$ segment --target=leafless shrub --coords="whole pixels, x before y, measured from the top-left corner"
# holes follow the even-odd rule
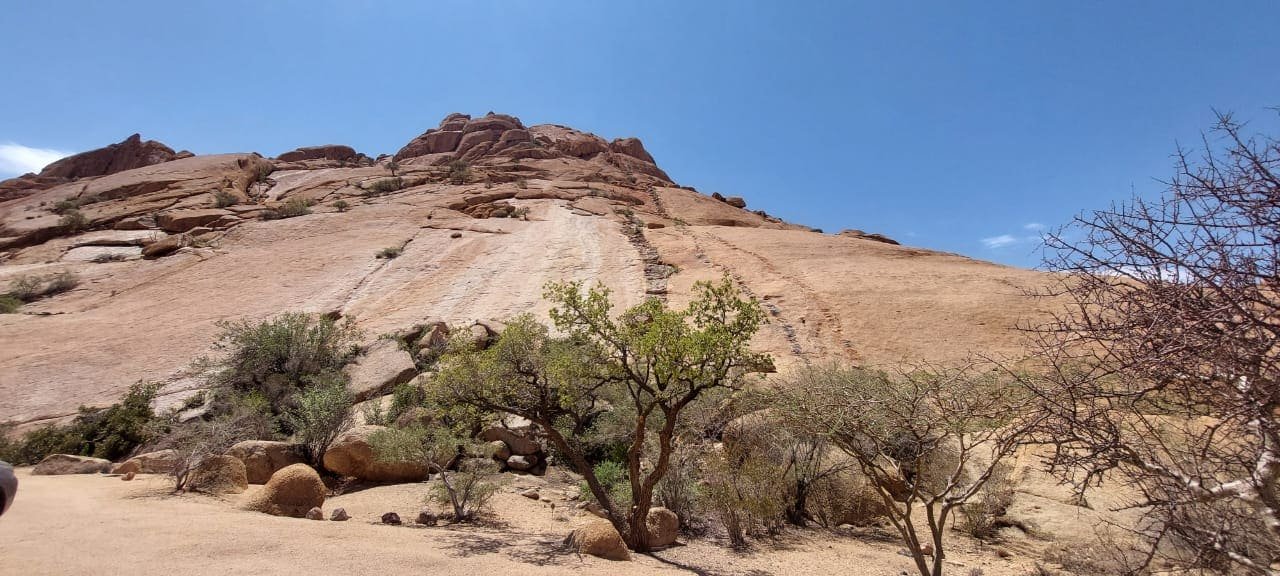
[[[1280,139],[1243,134],[1243,125],[1221,113],[1198,158],[1180,148],[1176,157],[1176,173],[1159,200],[1136,198],[1127,204],[1077,217],[1072,226],[1048,237],[1047,268],[1061,273],[1062,283],[1043,294],[1068,304],[1067,309],[1045,325],[1030,327],[1042,349],[1039,368],[1049,377],[1027,381],[1053,413],[1044,431],[1058,446],[1049,464],[1082,493],[1106,477],[1133,487],[1141,496],[1131,504],[1145,513],[1136,529],[1146,540],[1149,561],[1162,553],[1175,568],[1224,570],[1232,566],[1256,573],[1270,573],[1273,560],[1280,556],[1280,392],[1280,150]]]

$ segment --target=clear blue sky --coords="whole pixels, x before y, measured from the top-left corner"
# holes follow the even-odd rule
[[[0,94],[0,143],[66,151],[97,147],[135,133],[199,153],[253,151],[271,156],[304,144],[345,143],[371,155],[393,151],[452,111],[513,113],[527,123],[568,124],[607,137],[638,136],[673,178],[703,191],[745,196],[752,207],[832,232],[849,227],[882,232],[912,244],[1023,266],[1035,265],[1032,224],[1062,224],[1075,212],[1159,188],[1152,178],[1169,176],[1175,142],[1194,143],[1216,109],[1232,110],[1262,129],[1278,125],[1268,107],[1280,105],[1280,2],[954,2],[453,2],[4,2],[0,54],[7,55]]]

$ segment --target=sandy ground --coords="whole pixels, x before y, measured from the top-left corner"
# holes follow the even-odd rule
[[[348,522],[322,522],[273,517],[237,508],[257,487],[244,494],[225,498],[170,494],[167,478],[142,475],[130,483],[109,475],[31,476],[28,470],[19,470],[20,491],[12,511],[0,519],[0,575],[100,575],[361,574],[687,574],[741,576],[824,574],[895,576],[912,566],[894,542],[816,530],[795,531],[774,539],[756,541],[749,552],[733,552],[716,539],[698,540],[649,555],[634,555],[631,562],[614,562],[563,551],[563,537],[584,519],[564,504],[555,507],[518,496],[515,491],[532,486],[560,498],[560,486],[548,487],[542,478],[513,477],[495,498],[493,520],[486,526],[450,527],[385,526],[376,522],[382,512],[397,511],[409,524],[421,507],[426,485],[414,484],[374,487],[328,499],[325,511],[342,506],[353,516]],[[962,540],[949,558],[948,573],[965,574],[977,567],[986,575],[1025,575],[1032,564],[1028,558],[1001,559],[993,548]]]

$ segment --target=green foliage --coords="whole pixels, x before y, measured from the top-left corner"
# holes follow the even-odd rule
[[[604,461],[594,466],[593,471],[600,484],[609,495],[612,502],[616,505],[623,508],[629,507],[632,499],[630,492],[631,488],[626,468],[623,463],[612,461]],[[596,499],[586,482],[581,482],[579,488],[583,500],[591,501]]]
[[[262,396],[275,413],[279,413],[295,391],[306,382],[330,373],[337,373],[358,351],[356,344],[360,333],[351,322],[338,323],[329,318],[304,313],[288,312],[260,322],[246,321],[219,323],[220,332],[214,347],[224,353],[211,377],[211,383],[216,386],[225,386],[241,394],[255,392]]]
[[[709,458],[704,500],[721,520],[734,547],[746,546],[745,535],[758,533],[760,529],[773,533],[781,528],[788,500],[788,483],[785,475],[772,460],[757,452],[754,447],[736,443],[726,443],[723,450]]]
[[[307,386],[294,396],[294,405],[289,411],[287,417],[300,443],[306,446],[313,465],[320,468],[325,453],[333,442],[352,425],[351,411],[353,396],[347,388],[346,378],[340,373],[328,372],[308,379]]]
[[[340,199],[335,201],[332,206],[339,212],[346,212],[349,208],[349,204],[346,200]]]
[[[16,313],[24,303],[21,299],[9,294],[0,294],[0,314],[5,314]]]
[[[71,232],[79,231],[87,227],[89,223],[88,219],[82,212],[77,209],[71,209],[63,212],[58,225],[65,230]]]
[[[495,343],[481,351],[462,339],[452,339],[430,391],[435,404],[481,416],[495,412],[526,417],[542,429],[559,455],[585,478],[588,488],[633,549],[647,550],[644,522],[657,484],[669,471],[676,433],[689,407],[698,407],[713,390],[740,388],[744,374],[769,364],[769,357],[749,351],[748,343],[765,318],[757,302],[743,299],[728,278],[718,283],[697,283],[694,298],[685,310],[669,310],[664,303],[653,298],[614,317],[608,291],[602,287],[586,290],[581,283],[551,283],[544,290],[558,334],[526,315],[513,319]],[[620,503],[597,475],[591,460],[592,445],[625,464],[628,501]]]
[[[381,195],[386,194],[400,190],[405,187],[403,178],[397,177],[380,179],[371,184],[368,191],[373,195]]]
[[[102,201],[101,197],[95,195],[91,195],[81,198],[73,198],[61,200],[55,203],[53,207],[53,212],[60,215],[64,215],[67,213],[78,210],[82,206],[93,204]]]
[[[216,208],[224,208],[238,204],[240,199],[236,194],[224,189],[219,189],[213,193]]]
[[[79,285],[80,281],[79,276],[70,271],[64,271],[46,276],[40,277],[29,275],[20,276],[11,281],[7,296],[22,302],[31,302],[41,298],[54,295],[68,291]]]
[[[401,168],[400,164],[394,160],[390,160],[386,165],[386,167],[392,176],[396,176],[396,172]]]
[[[291,198],[278,208],[267,210],[263,212],[261,218],[265,220],[272,220],[289,218],[306,215],[312,213],[311,207],[314,201],[307,200],[300,198]]]
[[[8,442],[7,453],[0,454],[0,459],[19,465],[35,464],[50,454],[64,453],[117,460],[130,454],[135,448],[156,438],[165,430],[166,423],[155,415],[151,406],[160,385],[139,383],[132,386],[121,402],[104,409],[80,408],[79,413],[73,422],[67,425],[53,425],[27,432],[19,442]]]
[[[472,175],[468,163],[462,160],[456,160],[448,164],[449,170],[448,179],[452,184],[459,185],[464,184],[470,181]]]
[[[402,415],[414,408],[423,407],[427,405],[426,391],[420,386],[412,381],[400,384],[393,389],[392,398],[392,403],[388,410],[387,420],[393,422]]]
[[[394,259],[403,253],[403,247],[393,247],[385,247],[376,254],[376,258],[381,259]]]
[[[445,426],[429,428],[415,427],[401,429],[391,428],[380,430],[370,437],[369,442],[377,459],[392,462],[424,462],[435,475],[439,484],[433,487],[430,499],[450,505],[456,521],[467,521],[473,519],[496,490],[495,486],[486,480],[487,473],[496,471],[496,467],[490,459],[465,459],[457,471],[450,471],[448,463],[462,459],[469,453],[480,453],[483,447],[466,436],[457,434]]]

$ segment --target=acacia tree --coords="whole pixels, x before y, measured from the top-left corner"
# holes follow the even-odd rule
[[[824,438],[852,458],[880,498],[883,511],[898,532],[922,576],[941,576],[946,556],[944,534],[954,512],[980,493],[986,483],[1030,436],[1037,418],[1031,396],[1015,381],[975,364],[956,369],[943,370],[927,369],[892,375],[885,372],[857,368],[813,367],[803,369],[781,386],[774,405],[790,427],[802,433]],[[917,524],[923,511],[925,526]]]
[[[1176,567],[1224,569],[1234,565],[1258,573],[1272,573],[1280,551],[1280,421],[1280,281],[1276,275],[1280,239],[1280,142],[1273,137],[1245,135],[1243,125],[1222,113],[1199,153],[1178,150],[1175,175],[1158,199],[1136,198],[1126,204],[1078,216],[1071,225],[1047,238],[1046,268],[1060,273],[1061,283],[1043,294],[1069,306],[1046,324],[1030,327],[1042,347],[1047,378],[1029,381],[1054,414],[1046,431],[1059,447],[1050,463],[1082,493],[1106,478],[1132,486],[1141,496],[1131,504],[1145,511],[1143,521],[1133,530],[1150,545],[1140,563],[1144,567],[1159,554]]]
[[[765,319],[757,302],[743,299],[728,278],[716,283],[696,283],[692,302],[684,310],[673,310],[654,298],[614,316],[606,287],[585,288],[581,282],[550,283],[544,295],[554,305],[550,317],[563,336],[552,336],[547,328],[526,315],[512,321],[495,344],[483,351],[455,344],[442,360],[442,371],[431,389],[434,397],[446,404],[520,416],[534,422],[583,479],[631,550],[649,550],[646,522],[656,484],[668,473],[681,415],[711,390],[739,388],[745,373],[771,365],[768,356],[751,352],[747,344]],[[584,440],[595,420],[613,406],[624,407],[630,419],[626,461],[631,500],[629,509],[620,509],[587,460]]]

